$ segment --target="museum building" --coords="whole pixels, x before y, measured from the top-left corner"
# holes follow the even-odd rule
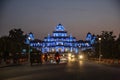
[[[52,34],[53,35],[48,34],[47,37],[44,37],[44,40],[42,40],[34,39],[34,37],[33,33],[29,33],[27,39],[27,44],[28,42],[30,46],[35,48],[39,50],[43,53],[52,52],[56,52],[65,53],[67,52],[78,53],[83,50],[88,49],[92,49],[92,44],[94,44],[95,38],[95,36],[90,33],[88,33],[85,40],[81,40],[77,41],[76,38],[71,35],[71,33],[69,36],[63,25],[62,24],[58,24]]]

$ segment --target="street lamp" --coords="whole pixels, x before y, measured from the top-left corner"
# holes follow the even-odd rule
[[[31,38],[29,37],[28,36],[29,44],[29,48],[28,57],[28,61],[30,61],[30,42]]]
[[[97,38],[99,39],[99,63],[100,63],[102,55],[101,52],[101,38]]]

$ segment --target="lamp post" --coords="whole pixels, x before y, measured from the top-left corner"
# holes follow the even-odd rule
[[[29,43],[29,47],[28,58],[29,63],[30,61],[30,42],[31,38],[29,37],[28,36]]]
[[[101,38],[97,38],[99,39],[99,63],[100,63],[102,55],[101,52]]]

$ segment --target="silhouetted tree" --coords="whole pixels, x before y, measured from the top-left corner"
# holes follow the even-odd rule
[[[102,34],[97,36],[96,42],[97,40],[97,42],[95,46],[96,55],[99,56],[99,45],[101,45],[101,54],[102,54],[104,58],[115,58],[115,48],[116,50],[115,45],[115,37],[117,36],[114,36],[112,31],[102,31]],[[98,38],[101,38],[101,42],[100,42]]]
[[[29,48],[27,47],[29,46],[24,43],[25,39],[25,35],[23,34],[24,32],[20,29],[13,29],[9,31],[9,36],[4,36],[0,38],[0,53],[1,53],[6,56],[10,54],[9,53],[15,54],[14,53],[20,52],[23,50],[21,49]]]
[[[120,59],[120,33],[119,36],[116,41],[115,48],[115,52],[116,56],[115,57]]]
[[[21,52],[23,47],[25,44],[24,43],[25,39],[25,35],[23,34],[24,32],[20,29],[13,29],[9,31],[9,37],[11,41],[11,48],[12,46],[11,50],[15,52]]]
[[[11,52],[11,47],[10,42],[11,44],[10,38],[8,36],[4,36],[0,38],[0,53],[1,55],[4,59],[5,60],[8,58],[9,54],[10,50]]]

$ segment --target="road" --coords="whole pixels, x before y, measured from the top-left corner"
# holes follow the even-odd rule
[[[31,66],[28,64],[27,64],[16,66],[1,68],[0,69],[0,80],[120,80],[120,68],[117,68],[104,65],[99,64],[94,62],[86,61],[76,61],[74,62],[70,62],[66,64],[65,63],[59,64],[46,64],[40,65],[34,64],[36,65]]]

